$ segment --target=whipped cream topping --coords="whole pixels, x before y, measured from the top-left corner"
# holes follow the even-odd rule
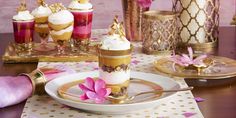
[[[71,25],[71,26],[65,29],[59,31],[55,31],[53,30],[52,29],[51,34],[57,35],[61,35],[66,32],[72,32],[73,30],[73,25]]]
[[[52,14],[52,12],[50,8],[46,6],[46,7],[41,5],[41,6],[38,7],[32,11],[32,15],[35,17],[43,17],[48,16]]]
[[[30,14],[31,13],[27,10],[25,11],[19,11],[18,14],[13,16],[13,19],[19,21],[33,20],[34,18],[34,16]]]
[[[49,16],[48,21],[53,24],[64,24],[69,23],[74,21],[74,17],[71,12],[70,12],[67,10],[63,10],[56,13],[53,13],[53,14]]]
[[[130,42],[124,37],[119,36],[121,35],[115,34],[111,34],[113,35],[108,35],[104,37],[103,38],[101,42],[101,47],[99,48],[106,50],[125,50],[130,49]]]
[[[76,0],[72,0],[68,7],[69,9],[78,10],[89,10],[93,8],[92,4],[88,2],[89,3],[84,3],[82,4],[77,1],[79,0],[74,1]]]

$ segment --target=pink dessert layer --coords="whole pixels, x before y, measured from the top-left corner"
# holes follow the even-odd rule
[[[13,26],[14,32],[15,42],[18,43],[29,43],[33,41],[34,27],[34,21],[13,21]]]
[[[82,11],[73,11],[71,12],[74,16],[74,28],[73,33],[72,35],[73,39],[78,40],[89,39],[91,37],[92,23],[93,11],[86,12]]]

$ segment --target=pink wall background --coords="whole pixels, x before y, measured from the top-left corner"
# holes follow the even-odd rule
[[[115,14],[119,15],[121,20],[122,18],[122,9],[121,0],[91,0],[91,1],[94,6],[95,11],[94,14],[93,29],[100,28],[107,28],[112,21],[113,18]],[[14,32],[12,30],[12,24],[11,22],[12,16],[16,14],[16,8],[17,8],[19,4],[18,0],[0,0],[0,33],[10,32]],[[223,26],[228,26],[232,19],[232,17],[236,12],[236,0],[220,0],[221,5],[220,10],[220,25]],[[155,0],[155,1],[152,5],[151,9],[166,10],[171,10],[172,5],[171,2],[173,0]],[[27,2],[28,9],[31,10],[37,6],[36,1],[37,0],[26,0]],[[47,0],[45,1],[49,4],[56,2],[62,2],[65,6],[69,6],[68,5],[71,0]]]

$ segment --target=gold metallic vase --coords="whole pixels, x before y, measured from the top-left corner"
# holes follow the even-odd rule
[[[208,50],[217,46],[217,44],[219,32],[218,27],[219,29],[219,7],[220,5],[219,0],[173,0],[173,10],[180,13],[179,15],[180,33],[179,33],[182,43],[193,47],[195,51],[202,51],[204,52]]]
[[[149,54],[169,54],[175,49],[176,45],[178,42],[178,37],[177,18],[177,14],[173,12],[169,11],[147,11],[143,13],[142,31],[143,45],[142,49],[144,53]]]
[[[142,14],[144,11],[148,11],[150,9],[148,8],[143,8],[139,7],[138,3],[137,5],[137,0],[122,0],[123,12],[124,19],[125,25],[126,38],[131,41],[142,41],[141,34],[141,28]]]

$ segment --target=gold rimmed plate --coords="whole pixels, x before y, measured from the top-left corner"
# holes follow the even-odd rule
[[[78,97],[69,95],[67,94],[60,93],[60,91],[63,91],[70,94],[74,95],[78,95],[78,96],[82,94],[82,92],[78,86],[78,84],[83,82],[85,78],[90,77],[96,78],[98,77],[98,73],[97,71],[93,71],[91,72],[86,72],[78,73],[61,77],[58,78],[53,80],[46,84],[45,89],[48,94],[53,98],[59,102],[66,105],[87,111],[105,114],[123,114],[129,112],[155,107],[166,101],[170,98],[175,94],[175,92],[171,93],[155,94],[151,94],[140,96],[136,98],[131,102],[120,104],[115,104],[111,103],[108,99],[105,103],[100,104],[97,104],[92,101],[81,101]],[[138,72],[133,72],[132,70],[131,74],[131,78],[130,85],[128,89],[128,92],[129,96],[142,92],[147,91],[158,89],[178,89],[180,88],[179,84],[170,78],[154,74]]]
[[[171,61],[167,58],[163,58],[158,60],[154,62],[154,65],[157,71],[167,74],[171,76],[181,77],[185,78],[206,79],[222,79],[236,76],[236,61],[232,59],[224,57],[216,56],[210,56],[209,59],[212,60],[212,64],[206,68],[205,68],[199,73],[195,68],[195,70],[193,69],[181,68],[177,66],[176,65],[174,70],[173,67],[173,62]]]

